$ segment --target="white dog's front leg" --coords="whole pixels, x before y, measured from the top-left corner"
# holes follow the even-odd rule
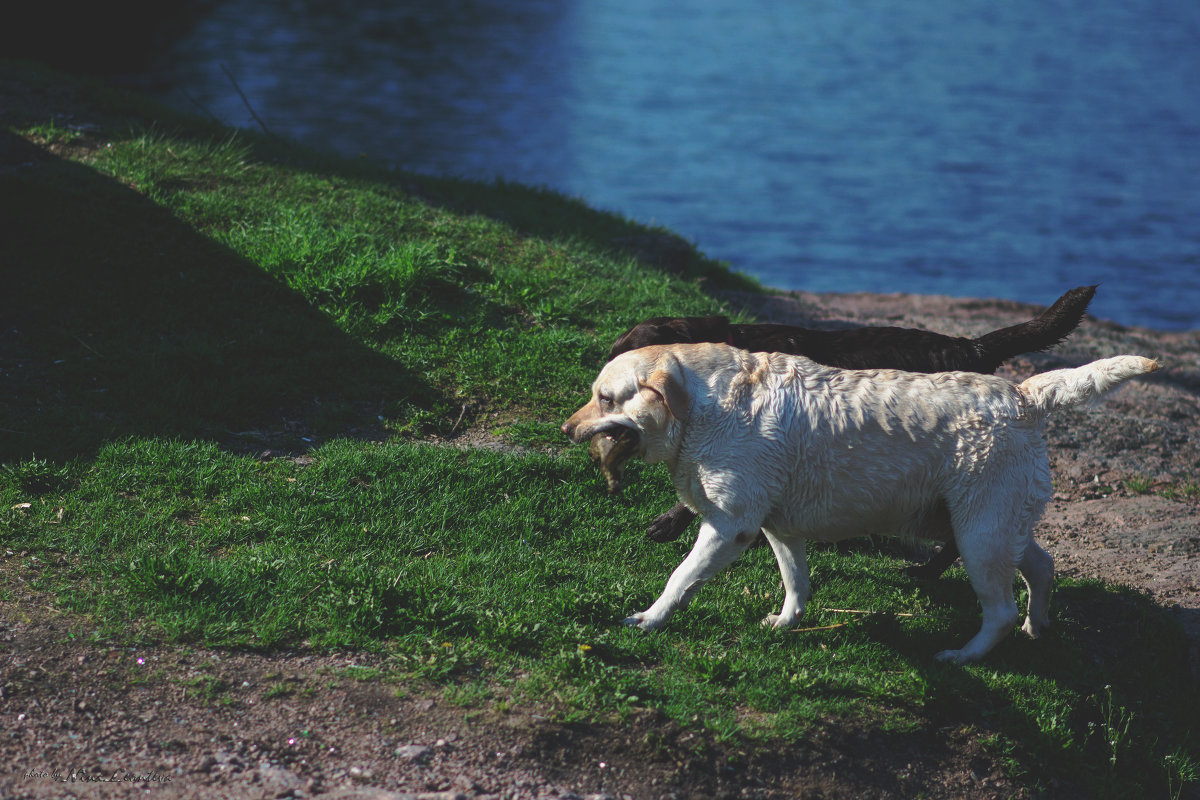
[[[720,531],[706,520],[702,522],[697,540],[689,554],[673,572],[663,592],[650,608],[625,619],[625,624],[639,627],[645,630],[653,630],[661,626],[677,608],[688,603],[697,590],[722,569],[734,561],[756,537],[758,531],[732,533]]]

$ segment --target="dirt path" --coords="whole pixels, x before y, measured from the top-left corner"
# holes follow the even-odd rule
[[[798,798],[966,798],[1025,797],[967,730],[954,728],[895,734],[830,725],[781,754],[713,742],[650,713],[613,725],[564,724],[541,717],[534,708],[482,712],[461,709],[427,688],[356,678],[375,665],[370,657],[293,654],[262,656],[172,647],[142,649],[92,646],[69,636],[77,627],[10,572],[0,577],[9,594],[0,604],[0,797],[7,798],[261,798],[302,797],[447,800],[451,798]],[[1120,390],[1096,411],[1057,415],[1049,430],[1056,495],[1036,535],[1056,557],[1059,575],[1101,578],[1141,588],[1175,611],[1200,643],[1200,529],[1196,488],[1200,475],[1200,333],[1172,334],[1122,328],[1088,319],[1068,343],[1054,352],[1017,360],[1000,373],[1012,379],[1109,355],[1132,353],[1161,357],[1165,369]],[[785,297],[730,296],[767,320],[818,326],[890,324],[973,336],[1027,318],[1040,309],[1013,303],[914,296],[796,294]],[[1059,798],[1073,798],[1070,787],[1055,787]],[[0,559],[0,574],[16,560]]]

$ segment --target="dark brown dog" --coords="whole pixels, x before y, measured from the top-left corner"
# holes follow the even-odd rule
[[[1065,340],[1080,323],[1097,287],[1085,285],[1066,292],[1050,308],[1032,320],[991,332],[975,339],[949,336],[928,331],[893,327],[868,327],[845,330],[823,331],[788,325],[731,323],[727,317],[658,317],[643,321],[621,335],[612,346],[608,361],[629,350],[657,344],[720,342],[754,352],[778,352],[805,356],[819,363],[845,369],[897,369],[921,373],[963,371],[992,374],[1004,361],[1023,353],[1044,351]],[[646,534],[658,543],[676,540],[683,533],[696,515],[681,503],[653,521]],[[593,442],[592,451],[607,478],[610,492],[619,488],[622,448],[609,441]],[[906,570],[912,576],[931,579],[939,577],[959,556],[952,539],[928,563]]]

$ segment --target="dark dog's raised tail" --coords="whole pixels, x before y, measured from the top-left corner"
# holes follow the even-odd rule
[[[988,333],[976,339],[974,343],[987,363],[981,365],[980,372],[993,372],[1005,361],[1023,353],[1044,351],[1064,341],[1080,323],[1096,290],[1095,285],[1077,287],[1065,293],[1047,310],[1032,320]]]

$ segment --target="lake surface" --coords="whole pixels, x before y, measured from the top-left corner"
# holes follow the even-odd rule
[[[192,111],[197,103],[231,125],[257,127],[220,66],[226,65],[272,132],[410,170],[543,184],[638,220],[670,227],[711,255],[775,287],[827,291],[911,292],[1000,297],[1045,304],[1076,284],[1102,283],[1092,312],[1123,323],[1170,329],[1200,328],[1200,4],[1192,0],[928,0],[844,2],[840,0],[698,0],[460,0],[337,4],[315,0],[230,0],[213,8],[166,55],[154,78],[172,83],[167,99]]]

